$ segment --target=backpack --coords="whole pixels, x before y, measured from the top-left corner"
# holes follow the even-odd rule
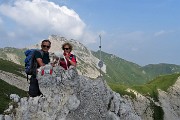
[[[35,75],[36,74],[36,70],[38,65],[36,59],[35,58],[35,54],[34,56],[35,51],[39,51],[43,57],[43,51],[42,51],[38,49],[29,49],[24,52],[24,53],[26,57],[24,61],[25,63],[25,71],[27,75],[27,82],[28,80],[28,75]]]

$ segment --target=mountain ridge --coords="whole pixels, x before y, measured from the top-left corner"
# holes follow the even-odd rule
[[[125,60],[119,57],[112,54],[106,53],[102,51],[102,59],[103,63],[102,72],[103,77],[109,82],[125,84],[129,85],[136,84],[143,84],[151,80],[159,75],[169,74],[176,73],[180,72],[180,66],[178,65],[164,64],[161,65],[157,64],[150,64],[145,66],[141,66],[135,63],[128,61]],[[49,38],[52,43],[52,46],[50,50],[51,53],[56,52],[62,53],[61,45],[65,42],[70,42],[73,46],[74,47],[73,52],[77,57],[78,65],[77,64],[77,69],[80,75],[84,75],[91,78],[95,78],[99,77],[100,73],[98,65],[99,59],[99,52],[101,51],[95,51],[97,52],[88,49],[88,48],[78,41],[73,39],[69,40],[63,37],[55,35],[53,35],[49,36]],[[9,48],[0,48],[0,58],[10,60],[16,63],[21,63],[19,64],[24,65],[23,63],[24,57],[25,59],[24,53],[23,53],[25,49],[36,48],[40,48],[41,43],[36,43],[38,44],[23,49],[13,48],[7,47]],[[9,58],[13,56],[15,57],[11,58]],[[18,59],[13,59],[13,58],[17,58]],[[157,69],[159,69],[158,73]]]

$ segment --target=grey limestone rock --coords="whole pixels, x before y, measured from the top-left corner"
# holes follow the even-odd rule
[[[18,103],[18,108],[16,108],[16,114],[10,116],[15,120],[118,120],[122,119],[127,120],[133,119],[134,120],[140,120],[140,117],[136,113],[131,105],[128,105],[124,100],[119,94],[112,91],[108,86],[105,81],[100,78],[93,80],[83,76],[79,75],[75,67],[72,67],[68,70],[64,70],[61,66],[52,67],[48,65],[44,67],[39,69],[38,76],[38,80],[40,89],[43,94],[42,96],[34,97],[35,98],[29,97],[30,98],[25,97],[20,99]],[[46,70],[44,72],[42,75],[42,70]],[[54,72],[49,72],[52,70]]]

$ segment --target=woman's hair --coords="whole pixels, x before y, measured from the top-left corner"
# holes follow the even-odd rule
[[[73,48],[73,46],[69,43],[67,42],[62,45],[62,50],[64,50],[64,46],[68,45],[71,52]]]

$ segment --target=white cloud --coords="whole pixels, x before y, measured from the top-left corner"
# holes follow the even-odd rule
[[[170,33],[171,33],[175,32],[171,30],[168,31],[162,30],[161,31],[155,32],[154,35],[155,37],[162,36],[166,35]]]
[[[162,31],[159,31],[155,33],[154,32],[154,36],[160,36],[166,33],[164,30],[160,30]]]
[[[95,40],[94,33],[89,32],[87,28],[85,23],[81,20],[79,16],[74,10],[70,9],[69,9],[65,6],[60,6],[46,0],[31,0],[33,1],[27,0],[17,0],[13,2],[15,3],[9,4],[5,4],[0,5],[0,13],[9,18],[14,22],[16,23],[16,27],[22,30],[23,29],[24,30],[24,34],[30,34],[31,32],[35,35],[46,34],[46,36],[53,34],[61,35],[67,38],[78,39],[76,40],[81,40],[87,43],[95,42]],[[0,18],[0,24],[2,20]]]

